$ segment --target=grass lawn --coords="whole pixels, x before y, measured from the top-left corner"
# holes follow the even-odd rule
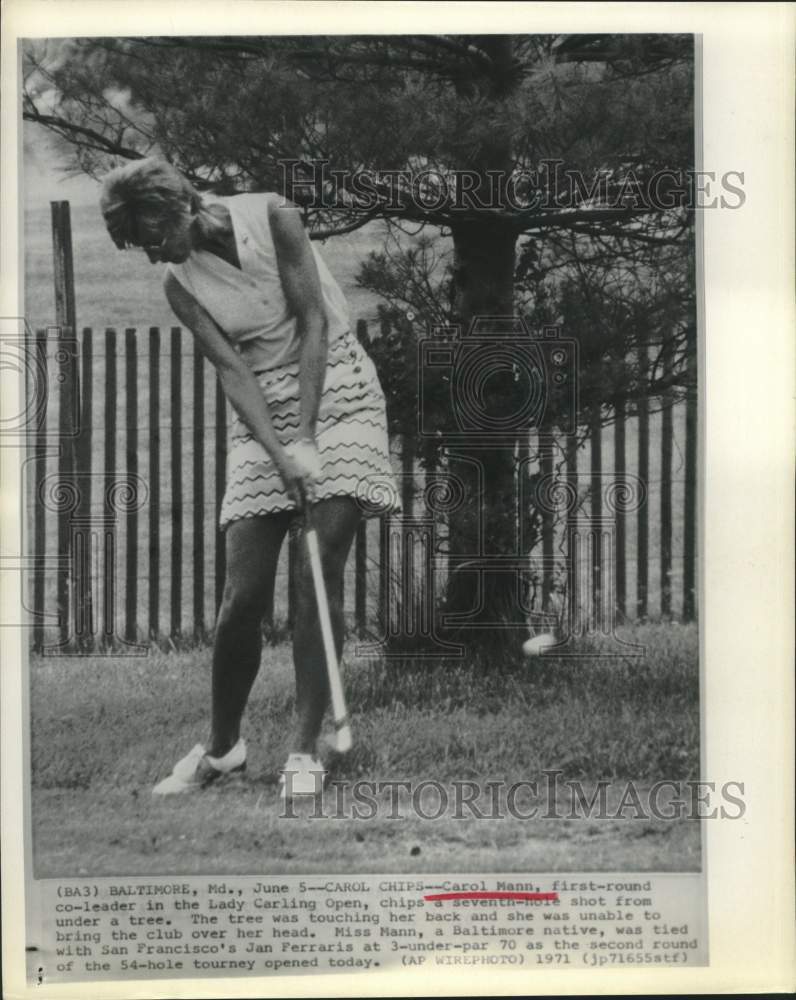
[[[296,818],[282,818],[276,781],[289,747],[293,694],[291,651],[284,645],[266,648],[245,723],[250,758],[247,780],[176,800],[152,801],[150,789],[195,742],[206,737],[210,649],[166,654],[154,651],[146,658],[45,658],[31,662],[34,869],[37,876],[346,872],[699,870],[701,833],[697,822],[629,819],[422,819],[402,808],[397,819],[386,806],[373,819],[315,818],[305,807]],[[347,658],[346,685],[355,738],[353,752],[331,764],[329,782],[378,781],[540,781],[543,769],[560,769],[564,780],[581,780],[587,789],[600,779],[637,781],[643,787],[662,779],[696,779],[700,770],[697,628],[646,624],[629,630],[622,637],[646,645],[647,656],[638,660],[559,659],[489,664],[486,670],[463,664],[397,664]],[[433,815],[437,798],[422,808]]]

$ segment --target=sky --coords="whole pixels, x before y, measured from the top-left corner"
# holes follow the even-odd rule
[[[22,181],[25,206],[31,208],[53,200],[69,200],[74,206],[97,205],[99,196],[99,183],[85,176],[69,177],[64,173],[65,156],[57,147],[53,138],[43,126],[29,122],[23,122],[23,135],[24,165]]]

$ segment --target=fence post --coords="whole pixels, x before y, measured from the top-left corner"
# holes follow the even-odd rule
[[[170,388],[171,400],[170,413],[172,516],[170,602],[170,633],[173,638],[179,634],[181,626],[183,493],[182,484],[183,473],[182,466],[182,395],[181,388],[182,366],[181,348],[182,344],[182,332],[180,327],[172,327],[170,333]]]
[[[554,555],[554,512],[551,504],[545,504],[542,509],[542,554],[543,558],[542,581],[542,612],[548,613],[553,589],[554,569],[553,565]],[[552,429],[544,426],[541,431],[539,441],[540,473],[543,483],[552,483],[553,473],[553,445],[551,433]]]
[[[67,643],[70,632],[70,616],[69,583],[71,571],[71,540],[70,523],[73,513],[66,508],[58,512],[58,553],[64,560],[57,570],[57,605],[60,629],[60,643]],[[75,469],[71,420],[71,412],[74,405],[74,382],[68,375],[60,384],[59,401],[59,447],[58,478],[62,488],[67,487],[74,482]],[[61,328],[62,333],[70,333],[69,327]]]
[[[148,629],[150,637],[159,635],[160,555],[160,359],[160,331],[158,327],[151,327],[149,341],[149,484],[150,490],[149,523]]]
[[[367,612],[366,608],[367,592],[367,522],[362,518],[357,528],[355,544],[355,626],[359,636],[363,638],[367,625]],[[356,333],[358,341],[367,349],[370,345],[370,339],[366,320],[360,318],[356,324]]]
[[[672,608],[671,604],[672,590],[671,585],[672,563],[672,474],[673,428],[672,394],[669,388],[664,391],[662,403],[661,450],[661,507],[660,550],[661,604],[661,618],[671,617]],[[661,351],[662,371],[664,382],[671,376],[673,357],[673,345],[670,337],[664,337]]]
[[[688,389],[686,399],[685,428],[685,438],[684,553],[683,588],[683,608],[682,617],[685,622],[694,620],[696,612],[696,580],[695,576],[696,548],[697,452],[698,447],[697,434],[697,370],[696,327],[690,323],[687,333],[687,359]]]
[[[391,554],[389,550],[391,534],[390,529],[390,515],[380,517],[379,552],[378,603],[377,613],[379,625],[385,632],[389,625],[390,615],[390,594],[389,567],[391,560]],[[392,327],[387,313],[381,312],[379,325],[381,338],[386,340]]]
[[[136,330],[128,327],[125,331],[125,354],[126,370],[125,374],[126,420],[126,470],[133,482],[137,481],[138,467],[138,373]],[[138,560],[138,514],[136,504],[131,504],[127,515],[126,538],[125,638],[131,642],[135,641],[137,634]]]
[[[52,201],[51,205],[55,290],[55,312],[57,325],[70,328],[74,332],[76,328],[76,317],[70,207],[69,201]]]
[[[200,636],[204,633],[204,442],[204,358],[197,344],[194,344],[193,389],[193,607],[195,632]]]
[[[577,629],[580,617],[579,587],[580,583],[579,564],[580,555],[577,551],[577,515],[578,503],[577,434],[575,429],[567,435],[565,445],[567,492],[572,500],[567,504],[566,523],[567,553],[568,564],[567,569],[567,592],[569,609],[570,629]]]
[[[116,329],[107,328],[105,334],[105,389],[104,412],[104,463],[105,483],[109,484],[116,471],[116,444],[117,422],[116,406],[117,400],[117,346]],[[115,604],[116,582],[114,575],[115,569],[115,542],[112,535],[105,538],[103,561],[103,635],[105,640],[109,640],[115,635]]]
[[[602,517],[602,430],[599,406],[592,418],[590,428],[590,516],[592,527],[591,535],[592,541],[592,618],[596,623],[600,620],[602,592],[603,588],[602,542],[603,536],[601,525]]]
[[[640,396],[638,402],[638,476],[643,486],[649,488],[649,408],[646,381],[648,373],[648,364],[647,347],[645,331],[640,331],[638,343]],[[649,535],[647,502],[640,504],[637,513],[637,617],[646,619],[648,612],[648,539]]]
[[[416,438],[411,434],[404,433],[401,437],[401,466],[402,470],[401,487],[401,497],[404,521],[412,520],[415,489],[414,478],[414,473],[416,446]]]
[[[619,614],[624,616],[626,612],[626,515],[623,504],[616,503],[616,532],[615,565],[616,608]],[[626,448],[625,405],[623,399],[617,399],[615,403],[614,442],[614,461],[615,479],[621,490],[626,474]]]
[[[76,514],[84,526],[85,540],[82,564],[75,566],[77,635],[90,641],[95,633],[92,591],[91,562],[91,531],[92,475],[93,369],[93,334],[91,328],[84,328],[80,347],[81,377],[80,426],[76,441],[76,465],[80,486],[80,496]]]
[[[46,524],[44,504],[39,500],[38,491],[46,476],[47,456],[47,418],[48,396],[45,392],[41,417],[35,432],[34,471],[35,481],[32,493],[33,508],[33,542],[34,558],[33,581],[33,608],[34,612],[33,635],[33,649],[39,652],[43,650],[44,638],[45,574],[44,565],[46,554]],[[48,385],[47,372],[48,363],[47,336],[46,330],[37,329],[35,339],[35,350],[44,385]]]
[[[363,518],[358,525],[355,543],[355,623],[357,632],[361,638],[365,635],[367,619],[366,608],[367,556],[367,523]]]
[[[76,317],[70,209],[69,201],[52,201],[51,216],[56,324],[59,328],[59,339],[62,343],[76,337]],[[73,356],[62,369],[64,376],[60,384],[59,397],[59,481],[67,488],[76,484],[75,423],[76,408],[79,404],[80,392],[77,359]],[[69,581],[73,570],[70,522],[73,513],[65,509],[58,513],[58,553],[66,560],[57,573],[57,604],[60,628],[60,642],[68,642],[70,630]],[[84,605],[84,593],[81,592],[79,604]],[[77,612],[77,604],[71,610]]]
[[[386,635],[390,620],[389,605],[390,598],[389,589],[389,575],[390,553],[389,549],[391,536],[390,515],[385,515],[380,518],[379,547],[378,605],[377,614],[377,621],[382,632]]]

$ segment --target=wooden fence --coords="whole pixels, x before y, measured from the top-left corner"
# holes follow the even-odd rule
[[[153,639],[203,638],[212,627],[224,578],[224,546],[216,524],[224,486],[229,412],[215,374],[184,330],[83,330],[77,340],[57,330],[36,332],[35,353],[49,385],[56,386],[32,443],[28,495],[30,550],[38,567],[31,580],[34,647],[66,650],[99,643],[136,648]],[[585,443],[576,448],[574,437],[531,439],[519,466],[520,494],[530,483],[553,501],[533,500],[542,510],[541,539],[528,559],[527,576],[538,589],[532,607],[544,612],[562,598],[593,619],[600,601],[620,620],[653,617],[691,619],[695,613],[696,416],[693,403],[671,405],[665,400],[643,405],[631,421],[619,410],[610,426],[590,428]],[[410,557],[389,551],[406,520],[398,515],[384,526],[369,520],[360,528],[346,573],[347,623],[360,635],[378,636],[384,629],[390,603],[406,603],[413,588],[425,588],[434,604],[445,584],[445,563],[429,539]],[[276,625],[290,621],[292,541],[279,562],[273,617]],[[423,473],[401,454],[400,439],[393,441],[395,472],[414,470],[416,490],[409,521],[428,515]],[[428,564],[435,560],[435,579],[429,584]]]

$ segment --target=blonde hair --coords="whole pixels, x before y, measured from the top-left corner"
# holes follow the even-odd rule
[[[109,233],[119,250],[137,243],[137,222],[139,215],[146,213],[158,223],[167,225],[177,220],[185,211],[197,209],[201,201],[199,194],[182,174],[163,158],[153,156],[132,161],[114,169],[104,177],[100,199],[100,207]]]

